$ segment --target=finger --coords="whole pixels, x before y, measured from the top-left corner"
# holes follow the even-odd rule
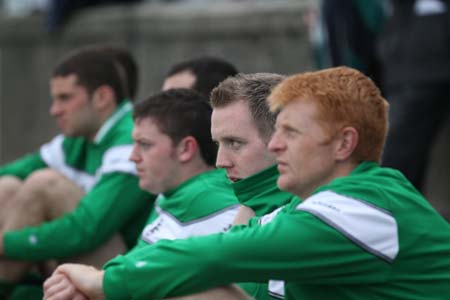
[[[43,285],[44,291],[55,284],[56,284],[62,279],[60,278],[64,275],[55,274],[51,276],[46,280],[45,281]]]
[[[64,273],[75,265],[77,264],[66,263],[64,264],[62,264],[58,266],[54,272],[54,273],[59,274],[64,274]]]
[[[65,276],[63,275],[52,275],[50,278],[45,281],[43,285],[44,291],[45,294],[49,294],[49,295],[53,293],[59,289],[58,287],[60,287],[62,282],[65,278]]]
[[[61,275],[61,278],[59,282],[55,284],[48,288],[45,292],[45,296],[50,299],[69,299],[67,297],[75,292],[76,290],[72,283],[65,277]]]
[[[44,296],[44,300],[71,300],[73,299],[76,292],[74,288],[71,286],[65,286],[65,288],[61,290],[60,290],[56,293],[52,294],[51,296],[45,297]]]

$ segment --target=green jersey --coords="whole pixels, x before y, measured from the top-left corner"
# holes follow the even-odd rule
[[[258,218],[268,214],[282,207],[291,201],[295,196],[286,192],[282,191],[278,188],[276,183],[279,175],[276,165],[265,169],[251,176],[233,183],[233,189],[240,203],[252,209],[255,213],[256,218],[250,222],[257,222]],[[283,282],[271,280],[267,286],[267,284],[247,282],[245,283],[239,283],[239,286],[255,299],[259,300],[268,299],[269,294],[272,296],[281,296],[284,291]]]
[[[5,256],[9,258],[33,261],[38,261],[54,258],[63,258],[81,254],[94,249],[106,241],[115,233],[121,232],[129,248],[133,246],[148,216],[154,197],[143,191],[139,187],[134,164],[128,160],[132,149],[131,131],[133,126],[131,114],[132,104],[124,101],[103,125],[92,142],[80,137],[70,138],[60,135],[41,147],[40,152],[7,165],[0,170],[1,175],[9,174],[25,178],[34,171],[44,168],[51,168],[61,173],[85,191],[85,195],[80,201],[76,209],[62,217],[41,225],[5,233],[4,240]]]
[[[279,189],[276,184],[279,174],[276,165],[265,169],[251,176],[233,183],[233,189],[240,203],[251,208],[255,213],[256,217],[260,217],[264,215],[268,214],[290,202],[294,196]]]
[[[215,170],[204,172],[189,179],[173,189],[159,195],[151,214],[138,242],[136,249],[153,244],[161,240],[165,240],[184,239],[193,236],[199,236],[228,231],[231,227],[239,206],[240,206],[233,192],[223,169],[215,169]]]
[[[139,251],[106,269],[104,279],[104,290],[109,299],[126,298],[144,299],[149,296],[156,299],[192,293],[233,282],[251,281],[262,282],[272,279],[285,280],[285,299],[447,299],[450,294],[450,226],[405,178],[399,171],[382,167],[373,162],[363,162],[350,175],[336,179],[318,189],[303,202],[295,199],[270,220],[266,217],[264,224],[247,228],[243,226],[224,234],[217,234],[169,243],[162,241],[150,251]],[[181,277],[179,270],[183,270]]]

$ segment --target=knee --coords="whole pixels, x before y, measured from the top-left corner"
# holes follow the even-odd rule
[[[0,199],[3,198],[9,198],[19,190],[22,185],[23,182],[18,178],[14,176],[4,176],[0,177]]]
[[[65,180],[62,174],[61,174],[56,171],[49,169],[44,169],[33,172],[30,176],[29,175],[23,184],[22,190],[28,194],[39,195],[45,195],[50,190],[56,186],[59,182]]]

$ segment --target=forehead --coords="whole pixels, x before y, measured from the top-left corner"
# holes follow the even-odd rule
[[[169,89],[180,88],[192,88],[195,82],[196,78],[194,74],[191,71],[187,70],[172,75],[166,78],[163,84],[162,90],[165,91]]]
[[[133,129],[132,134],[133,138],[137,139],[142,138],[153,138],[157,137],[159,138],[163,136],[168,136],[162,132],[159,127],[155,119],[150,117],[146,117],[144,118],[140,118],[135,120]]]
[[[78,77],[74,74],[70,74],[72,75],[64,76],[58,76],[51,78],[50,82],[50,86],[52,90],[67,90],[72,89],[77,87],[82,88],[78,83]]]
[[[312,127],[318,125],[317,114],[317,107],[315,103],[308,101],[296,101],[294,100],[283,107],[277,118],[277,124],[279,125],[300,126],[304,128]]]
[[[251,135],[255,135],[259,137],[254,119],[251,115],[250,110],[247,103],[243,101],[237,101],[226,105],[226,106],[214,108],[211,119],[211,131],[214,138],[218,138],[231,136],[242,137]]]

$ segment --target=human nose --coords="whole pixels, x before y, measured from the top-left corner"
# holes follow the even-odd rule
[[[268,149],[272,152],[276,153],[284,149],[285,149],[285,144],[281,136],[281,134],[277,129],[272,136],[270,140],[268,145]]]
[[[229,168],[232,166],[232,162],[229,157],[229,156],[223,148],[219,146],[217,154],[216,163],[216,167],[219,168]]]
[[[140,161],[140,157],[137,145],[135,144],[134,143],[132,151],[130,155],[129,160],[135,163],[138,163],[136,162]]]
[[[61,114],[62,112],[62,107],[57,101],[53,100],[49,110],[50,115],[53,116],[57,116]]]

